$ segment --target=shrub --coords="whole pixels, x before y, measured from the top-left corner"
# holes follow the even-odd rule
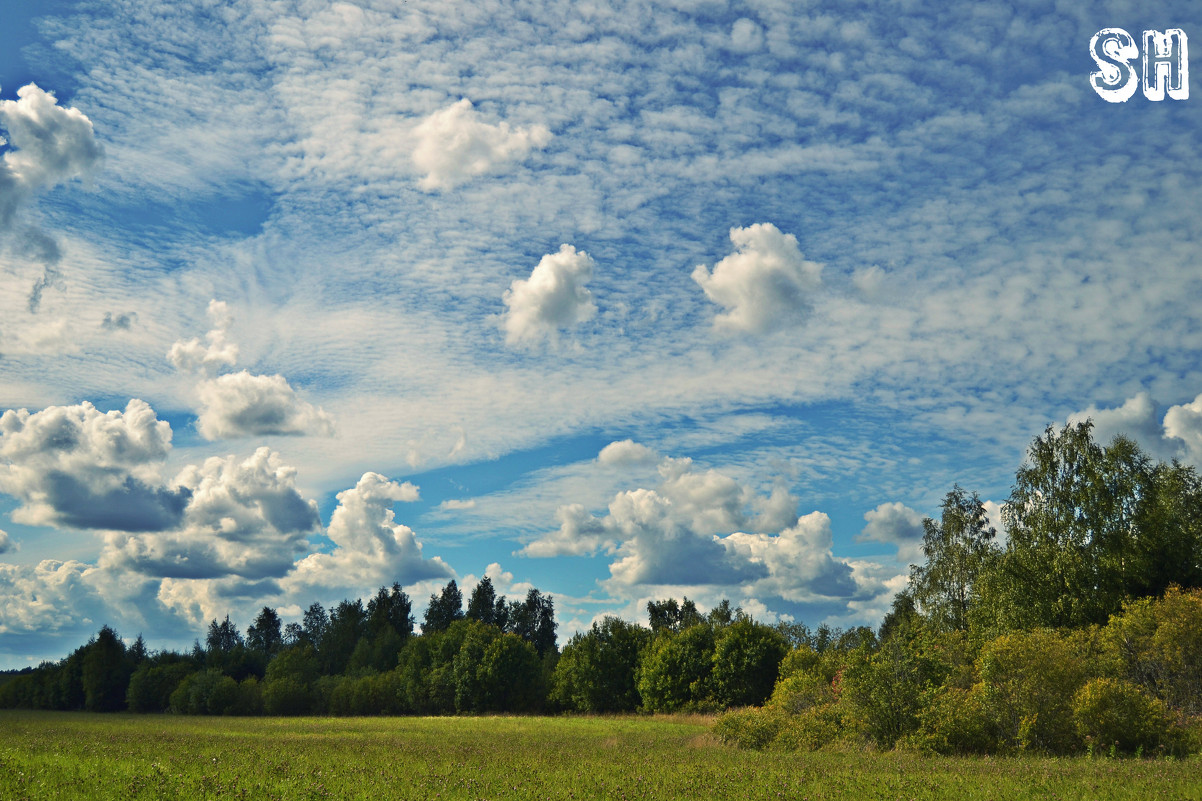
[[[785,722],[785,716],[776,709],[749,707],[723,713],[715,722],[713,732],[724,743],[754,750],[763,750],[773,743]]]
[[[1171,750],[1175,741],[1174,728],[1163,703],[1158,699],[1151,698],[1131,682],[1107,678],[1098,678],[1088,682],[1074,696],[1072,705],[1074,721],[1078,735],[1091,747],[1109,750],[1112,746],[1121,753],[1154,753],[1162,745]]]
[[[984,685],[979,683],[970,688],[941,687],[931,692],[919,714],[919,733],[910,741],[922,750],[945,754],[991,753],[998,750],[997,723],[986,698]]]
[[[995,723],[1000,747],[1011,749],[1063,753],[1075,750],[1079,745],[1072,715],[1072,699],[1085,680],[1085,666],[1064,637],[1054,631],[1044,629],[1002,635],[983,647],[979,661],[979,673],[989,714]]]
[[[310,692],[309,687],[296,678],[290,677],[268,679],[262,686],[262,701],[265,712],[270,715],[285,716],[294,716],[307,714],[310,710]]]
[[[845,740],[862,741],[866,734],[857,722],[846,719],[837,703],[827,703],[811,707],[798,714],[784,717],[773,744],[774,748],[789,751],[815,751]]]

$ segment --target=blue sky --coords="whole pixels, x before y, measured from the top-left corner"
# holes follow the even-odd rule
[[[1126,431],[1156,457],[1202,462],[1200,99],[1106,103],[1090,86],[1090,37],[1102,28],[1202,31],[1194,4],[667,2],[208,2],[0,3],[0,526],[0,668],[62,656],[106,623],[155,647],[183,647],[225,613],[243,626],[265,604],[292,620],[312,601],[330,604],[399,580],[419,606],[452,576],[469,589],[485,574],[512,597],[533,586],[554,596],[561,640],[606,613],[644,621],[647,599],[686,595],[708,606],[726,597],[765,620],[876,626],[920,553],[921,524],[956,481],[1000,509],[1027,445],[1047,426],[1090,415],[1102,439]]]

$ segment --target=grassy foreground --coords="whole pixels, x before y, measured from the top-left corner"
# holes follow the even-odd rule
[[[782,754],[741,751],[719,745],[709,732],[709,720],[684,717],[558,718],[215,718],[0,712],[0,799],[177,799],[237,798],[260,799],[641,799],[940,799],[1202,799],[1202,760],[958,759],[896,754]]]

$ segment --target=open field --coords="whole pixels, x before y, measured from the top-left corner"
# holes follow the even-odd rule
[[[0,799],[170,799],[235,798],[262,799],[514,799],[645,798],[719,799],[780,798],[813,799],[1178,799],[1202,798],[1202,760],[1160,761],[1057,759],[955,759],[896,754],[777,754],[740,751],[718,744],[709,733],[707,719],[682,717],[552,718],[224,718],[0,712]]]

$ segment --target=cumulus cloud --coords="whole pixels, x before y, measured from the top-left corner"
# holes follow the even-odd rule
[[[392,505],[396,501],[416,501],[419,495],[418,488],[408,482],[400,484],[372,471],[363,475],[354,488],[344,490],[337,495],[338,504],[326,533],[336,546],[331,553],[313,553],[298,562],[295,569],[283,582],[286,589],[293,591],[310,587],[341,587],[351,591],[366,592],[377,586],[395,582],[410,584],[421,580],[454,577],[452,569],[439,557],[427,559],[422,556],[422,547],[410,527],[396,523]]]
[[[213,377],[223,368],[235,366],[239,349],[227,336],[233,321],[227,303],[211,300],[207,309],[213,328],[207,333],[205,343],[196,338],[175,342],[168,352],[167,357],[178,369],[210,376],[197,384],[196,390],[200,405],[197,427],[203,437],[210,440],[276,435],[333,435],[333,418],[322,409],[300,399],[282,375],[255,375],[246,370]]]
[[[440,503],[438,508],[441,510],[455,511],[473,509],[476,505],[475,499],[446,499]]]
[[[821,265],[804,260],[794,235],[783,233],[771,223],[762,223],[743,228],[732,228],[729,236],[736,250],[717,263],[711,273],[705,265],[697,265],[691,277],[703,290],[708,300],[728,310],[715,316],[715,327],[736,331],[763,333],[797,322],[810,307],[810,297],[821,285]]]
[[[168,352],[168,358],[176,368],[188,372],[198,372],[213,376],[223,368],[235,366],[238,356],[238,346],[227,339],[228,331],[232,323],[232,315],[226,303],[213,299],[209,301],[208,314],[213,327],[206,335],[206,342],[202,342],[198,338],[174,343]]]
[[[611,466],[617,466],[655,463],[660,458],[653,449],[629,439],[613,442],[603,448],[597,457],[600,464]]]
[[[17,550],[17,544],[11,540],[10,536],[4,530],[0,529],[0,554]]]
[[[1147,392],[1140,392],[1116,408],[1102,408],[1092,405],[1085,410],[1070,415],[1067,421],[1071,424],[1092,420],[1093,426],[1093,439],[1104,446],[1120,434],[1134,439],[1145,449],[1158,458],[1172,458],[1174,447],[1165,440],[1166,429],[1162,426],[1157,404]]]
[[[768,578],[756,585],[756,595],[774,595],[790,601],[808,601],[816,596],[845,598],[856,594],[858,588],[849,565],[834,558],[831,552],[833,542],[829,517],[820,511],[796,518],[795,524],[776,535],[735,533],[726,538],[724,544],[753,563],[765,565]]]
[[[905,564],[919,563],[923,560],[922,543],[924,534],[923,515],[899,502],[891,502],[881,504],[864,514],[865,526],[856,539],[861,542],[871,541],[897,547],[897,559]]]
[[[296,556],[309,546],[304,536],[321,528],[315,501],[303,498],[295,486],[296,469],[282,463],[278,455],[265,446],[246,459],[212,457],[199,466],[188,466],[176,479],[174,484],[189,493],[190,499],[179,528],[169,531],[139,534],[109,533],[101,562],[105,567],[120,567],[153,576],[188,579],[234,576],[251,579],[282,576],[293,567]]]
[[[654,489],[640,488],[617,493],[600,518],[578,503],[561,506],[556,513],[560,528],[531,542],[519,553],[533,557],[594,554],[603,551],[612,557],[608,586],[616,591],[635,587],[698,586],[744,588],[749,594],[798,601],[822,597],[847,597],[856,591],[850,567],[832,556],[829,518],[824,514],[797,515],[798,500],[780,485],[767,496],[714,469],[699,470],[689,458],[666,458],[659,463],[660,482]],[[621,464],[628,455],[644,460],[651,451],[628,440],[609,445],[601,452],[609,464]]]
[[[89,580],[96,568],[77,561],[44,560],[34,567],[0,563],[0,635],[24,632],[42,632],[55,631],[76,621],[77,611],[82,608],[97,608],[101,602]]]
[[[1164,431],[1167,436],[1180,440],[1184,443],[1187,459],[1195,465],[1202,465],[1202,393],[1189,404],[1176,405],[1169,408],[1164,417]]]
[[[159,420],[149,405],[139,399],[130,400],[124,411],[100,412],[87,402],[72,406],[53,406],[33,414],[25,409],[6,411],[0,418],[0,457],[6,462],[0,466],[0,491],[18,498],[22,504],[13,514],[13,519],[22,523],[134,532],[163,530],[179,524],[192,493],[188,486],[160,487],[157,471],[170,450],[172,434],[169,424]]]
[[[419,180],[419,187],[425,191],[448,190],[473,178],[496,170],[506,163],[523,158],[532,150],[544,147],[551,140],[551,132],[544,126],[540,125],[512,130],[507,122],[492,125],[484,121],[467,98],[427,116],[413,131],[417,141],[413,154],[414,165],[425,175]]]
[[[512,345],[556,338],[558,330],[583,323],[593,318],[597,310],[586,284],[591,277],[594,261],[584,251],[578,251],[571,245],[563,244],[557,253],[544,255],[528,279],[515,279],[503,296],[503,301],[508,308],[503,319],[507,343]]]
[[[197,390],[202,407],[197,424],[198,430],[206,439],[241,438],[268,435],[331,435],[333,431],[333,418],[323,410],[299,399],[282,375],[253,375],[244,370],[199,383]]]
[[[37,194],[75,177],[87,177],[96,169],[103,156],[103,149],[95,137],[91,121],[77,109],[59,107],[54,96],[31,83],[17,90],[18,100],[0,100],[0,127],[8,133],[7,141],[0,137],[0,146],[7,144],[12,147],[0,159],[0,233],[15,232],[17,250],[42,262],[45,271],[31,291],[28,302],[29,311],[37,312],[43,291],[59,281],[58,263],[62,256],[57,241],[35,225],[18,228],[16,221],[19,209]]]

